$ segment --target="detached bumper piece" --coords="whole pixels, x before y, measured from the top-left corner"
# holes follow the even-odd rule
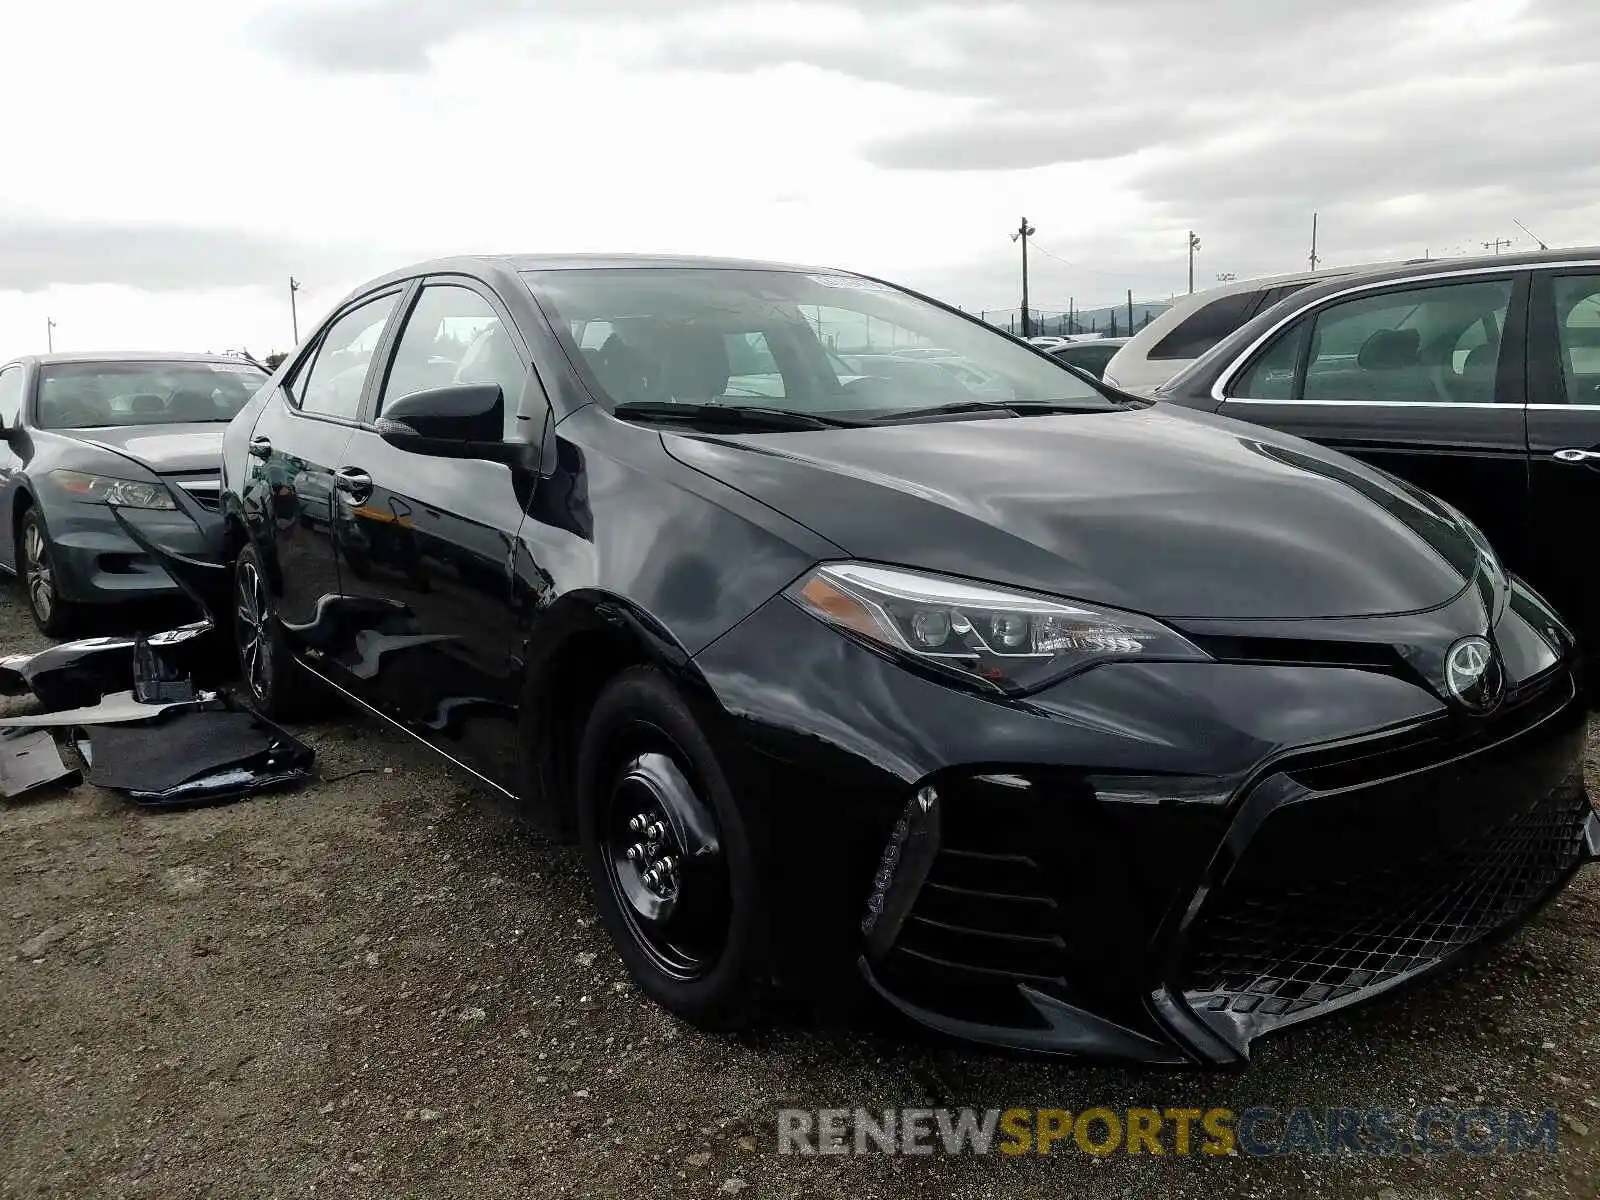
[[[886,848],[867,906],[862,973],[903,1014],[946,1034],[1018,1050],[1176,1064],[1243,1065],[1257,1036],[1367,999],[1433,971],[1514,928],[1561,888],[1584,862],[1600,861],[1600,821],[1584,789],[1580,762],[1587,714],[1567,676],[1528,686],[1487,721],[1438,720],[1398,734],[1285,757],[1230,799],[1186,806],[1174,797],[1119,807],[1115,790],[1084,778],[1076,787],[1019,774],[931,782],[914,795]],[[1188,865],[1157,843],[1187,819]]]
[[[139,725],[98,725],[75,732],[75,743],[87,766],[87,781],[123,793],[134,803],[149,808],[193,807],[291,787],[309,778],[314,752],[287,732],[250,710],[179,709]]]

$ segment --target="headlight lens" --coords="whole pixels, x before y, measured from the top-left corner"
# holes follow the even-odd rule
[[[106,504],[138,509],[176,510],[175,500],[165,486],[158,482],[132,481],[67,470],[55,470],[50,473],[51,481],[62,490],[86,502]]]
[[[1171,661],[1205,660],[1207,655],[1176,632],[1149,618],[1106,608],[1052,600],[975,583],[859,563],[829,563],[816,568],[787,589],[786,595],[802,608],[827,623],[973,685],[1006,693],[1026,692],[1105,661],[1134,658]]]

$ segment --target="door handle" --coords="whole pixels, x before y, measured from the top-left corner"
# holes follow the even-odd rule
[[[334,474],[334,484],[338,491],[356,501],[363,501],[372,493],[372,480],[369,474],[355,467],[343,467]]]
[[[1576,448],[1556,450],[1552,453],[1552,457],[1564,463],[1580,464],[1592,462],[1600,462],[1600,451]]]
[[[249,453],[254,456],[263,459],[269,458],[272,453],[272,444],[269,438],[262,436],[257,436],[252,438],[249,444]]]

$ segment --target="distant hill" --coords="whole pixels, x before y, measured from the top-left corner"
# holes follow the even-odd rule
[[[1119,305],[1109,305],[1076,311],[1076,329],[1069,329],[1067,312],[1052,309],[1032,308],[1035,335],[1046,335],[1073,332],[1100,332],[1109,335],[1127,335],[1127,307],[1126,303]],[[1132,307],[1135,331],[1171,307],[1169,302],[1135,300]],[[981,314],[990,324],[1021,334],[1020,308],[1005,310],[990,310]]]

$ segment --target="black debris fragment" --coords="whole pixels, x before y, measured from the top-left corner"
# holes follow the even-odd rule
[[[140,638],[136,637],[96,637],[62,643],[33,654],[21,654],[0,658],[0,693],[17,696],[33,694],[47,712],[94,706],[104,695],[131,690],[135,682],[135,647],[140,640],[147,641],[150,654],[159,664],[164,677],[192,674],[206,652],[205,644],[213,627],[207,622],[199,622]]]
[[[313,750],[254,711],[194,707],[171,710],[155,720],[138,725],[96,725],[76,732],[75,741],[87,765],[86,780],[124,793],[137,805],[159,808],[184,807],[224,801],[292,786],[310,778]]]

